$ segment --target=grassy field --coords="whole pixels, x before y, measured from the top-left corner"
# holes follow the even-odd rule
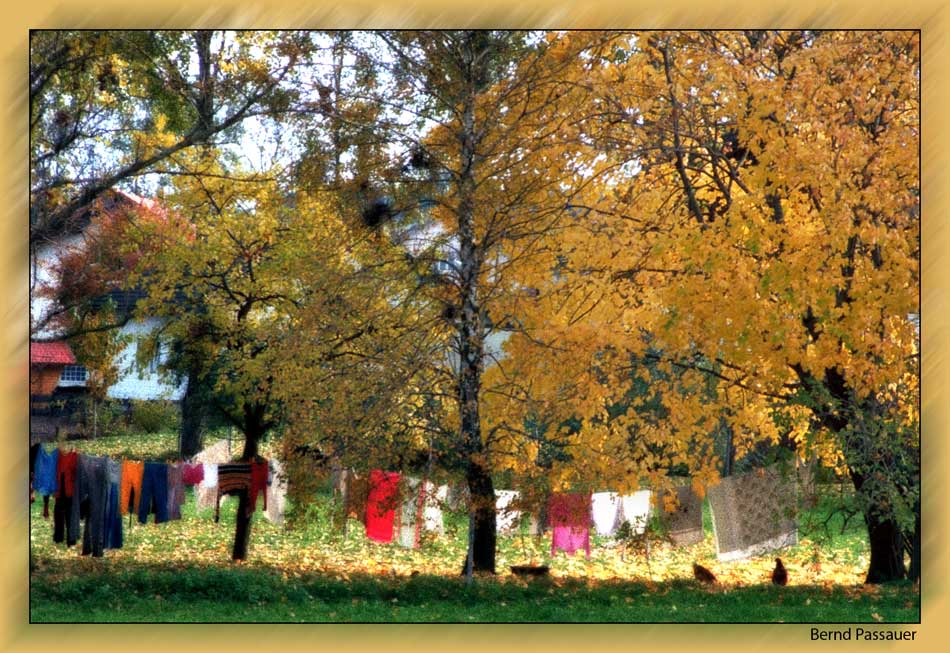
[[[289,531],[255,515],[248,561],[238,564],[230,562],[236,500],[223,502],[221,523],[214,524],[212,510],[197,511],[189,488],[182,520],[159,525],[125,521],[125,547],[94,560],[52,542],[52,522],[42,517],[41,501],[32,506],[30,611],[32,622],[525,622],[843,622],[863,623],[916,622],[919,618],[919,593],[916,585],[862,586],[868,553],[860,523],[830,519],[827,530],[802,531],[799,544],[780,552],[790,572],[790,585],[780,589],[769,584],[772,555],[731,563],[718,563],[707,511],[705,542],[689,547],[657,546],[649,557],[621,552],[609,538],[592,537],[592,558],[549,555],[549,538],[499,537],[496,577],[477,577],[470,587],[458,575],[464,553],[467,517],[447,512],[445,535],[427,537],[418,551],[371,543],[363,536],[359,522],[351,522],[347,536],[330,526],[328,496],[314,508],[305,526]],[[121,453],[150,458],[150,451],[168,451],[170,435],[121,442],[99,441],[75,444],[90,453]],[[508,574],[509,564],[549,564],[552,577],[528,582]],[[699,586],[692,580],[691,563],[695,560],[715,571],[721,583],[713,589]],[[824,522],[824,514],[806,515],[804,522]]]

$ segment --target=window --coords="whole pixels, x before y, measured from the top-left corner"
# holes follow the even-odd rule
[[[71,382],[84,383],[87,379],[87,371],[85,367],[77,365],[69,365],[65,366],[61,375],[60,381],[65,382]]]
[[[154,375],[159,373],[159,367],[168,359],[168,350],[166,344],[160,344],[156,355],[152,358],[147,367],[148,373]]]

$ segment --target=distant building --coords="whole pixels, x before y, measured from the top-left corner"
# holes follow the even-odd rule
[[[58,333],[46,324],[50,312],[56,309],[54,301],[38,292],[55,284],[55,269],[64,254],[85,247],[92,218],[87,214],[75,223],[73,230],[56,241],[42,244],[32,253],[30,270],[31,366],[31,396],[50,398],[57,394],[74,396],[85,389],[88,379],[88,373],[81,360],[77,360],[66,342],[56,339]],[[160,378],[158,367],[165,355],[163,351],[144,371],[136,369],[135,362],[139,339],[161,324],[158,318],[127,322],[117,334],[129,343],[116,356],[115,362],[119,375],[118,380],[107,389],[106,397],[120,400],[181,400],[186,386],[184,382],[176,384]],[[130,313],[144,294],[136,290],[116,290],[99,299],[103,302],[112,301],[120,313]],[[106,207],[121,205],[155,207],[155,202],[123,191],[114,191],[106,197]],[[57,362],[39,362],[44,358],[53,358]]]

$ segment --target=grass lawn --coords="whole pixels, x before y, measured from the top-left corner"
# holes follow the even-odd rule
[[[291,531],[270,523],[259,514],[254,518],[249,559],[236,565],[230,561],[236,499],[223,501],[221,523],[214,524],[212,510],[197,511],[189,488],[182,520],[159,525],[125,521],[125,547],[97,559],[79,556],[79,549],[52,544],[52,521],[43,518],[41,500],[31,507],[31,613],[32,622],[546,622],[831,622],[878,623],[919,621],[919,588],[907,583],[863,587],[868,554],[861,523],[831,519],[828,531],[803,528],[799,544],[780,553],[791,575],[788,587],[773,587],[769,581],[773,555],[727,563],[718,562],[707,513],[705,541],[692,547],[655,546],[648,562],[642,555],[621,554],[609,538],[592,537],[592,558],[549,556],[549,538],[498,537],[497,577],[477,577],[470,587],[457,575],[464,557],[467,517],[447,512],[445,536],[426,536],[419,551],[371,543],[363,536],[359,523],[351,521],[347,537],[330,527],[328,497],[319,502],[305,526]],[[94,453],[127,452],[138,457],[168,450],[167,436],[150,436],[148,447],[140,441],[75,443],[78,448]],[[550,565],[551,578],[526,582],[508,573],[508,565],[531,563]],[[721,582],[714,588],[699,587],[692,579],[691,563],[695,560],[713,570]],[[802,522],[823,521],[824,515],[816,511]]]

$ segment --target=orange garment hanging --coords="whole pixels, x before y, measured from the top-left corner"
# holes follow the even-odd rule
[[[142,488],[142,484],[144,469],[144,462],[123,460],[122,465],[119,513],[124,515],[129,512],[130,497],[134,502],[132,512],[137,513]]]

